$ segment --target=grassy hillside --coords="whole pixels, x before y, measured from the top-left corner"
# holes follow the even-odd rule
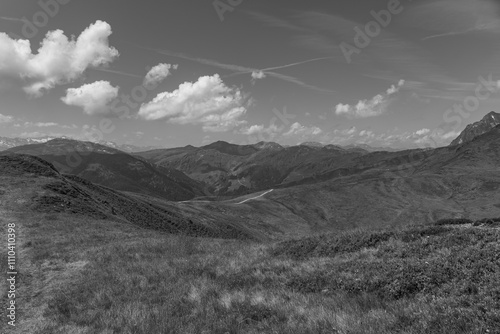
[[[157,205],[151,202],[148,197],[139,198],[108,188],[94,184],[77,176],[60,174],[51,164],[39,158],[26,155],[9,155],[0,156],[0,177],[6,198],[13,192],[24,193],[22,201],[25,209],[42,214],[55,214],[60,213],[95,219],[106,219],[136,225],[142,228],[168,233],[189,235],[199,237],[213,237],[239,239],[252,239],[257,237],[243,226],[224,221],[217,221],[195,217],[188,218],[172,205]]]
[[[44,334],[93,333],[346,333],[448,333],[452,334],[500,333],[500,231],[494,225],[474,226],[470,225],[420,226],[399,230],[357,231],[291,240],[275,244],[264,244],[242,241],[196,238],[160,233],[115,221],[86,218],[75,214],[61,213],[41,214],[25,209],[23,193],[8,188],[10,196],[2,195],[1,215],[3,221],[17,223],[19,248],[18,325],[15,333]],[[1,258],[1,270],[5,271],[6,258]]]
[[[55,139],[46,143],[21,146],[7,150],[4,154],[14,153],[21,154],[27,154],[40,157],[50,162],[61,172],[79,176],[89,181],[119,190],[147,194],[164,198],[170,200],[186,200],[204,194],[203,185],[191,179],[180,171],[169,168],[157,168],[144,160],[112,148],[89,142],[82,142],[66,139]]]

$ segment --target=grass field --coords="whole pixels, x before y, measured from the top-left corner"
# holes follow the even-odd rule
[[[64,214],[46,214],[41,217],[32,212],[9,212],[3,207],[2,220],[15,220],[18,226],[21,253],[18,260],[20,268],[18,326],[15,333],[69,334],[74,333],[375,333],[499,333],[500,324],[500,231],[494,227],[465,225],[413,227],[398,231],[355,231],[291,240],[275,244],[262,244],[245,241],[200,239],[164,234],[110,221],[88,220]]]

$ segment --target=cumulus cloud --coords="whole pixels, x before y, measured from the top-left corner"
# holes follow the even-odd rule
[[[294,122],[290,127],[289,131],[288,131],[282,135],[287,136],[291,136],[293,135],[305,137],[308,136],[313,136],[321,134],[323,132],[320,128],[313,126],[310,127],[304,126],[297,122]]]
[[[430,133],[431,130],[426,128],[419,130],[415,132],[415,134],[421,136],[421,135],[425,135],[429,133]]]
[[[400,80],[397,86],[393,85],[387,90],[387,95],[392,95],[398,92],[399,92],[400,88],[405,84],[405,80]]]
[[[86,84],[78,88],[71,88],[66,90],[66,96],[60,99],[67,105],[77,106],[83,108],[84,112],[90,115],[101,114],[108,114],[111,112],[110,103],[117,98],[119,89],[119,87],[114,87],[107,81],[97,81],[90,84]]]
[[[425,130],[429,130],[424,133],[421,130],[417,131],[412,135],[408,137],[416,144],[422,146],[431,147],[435,147],[439,146],[448,145],[449,143],[460,135],[460,131],[454,131],[446,132],[442,129],[437,129],[433,131],[427,129],[422,129]]]
[[[351,106],[347,104],[343,104],[341,103],[336,106],[336,112],[337,114],[348,113],[350,111],[351,107]]]
[[[5,123],[9,123],[13,121],[14,121],[14,117],[7,115],[0,114],[0,124]]]
[[[402,132],[396,128],[392,130],[381,132],[370,129],[359,130],[355,127],[348,129],[338,129],[321,135],[322,142],[324,142],[342,146],[349,145],[367,144],[373,147],[389,147],[401,149],[422,148],[435,148],[449,145],[450,142],[457,137],[460,133],[455,131],[447,132],[439,128],[433,130],[425,128],[414,131],[406,131]]]
[[[385,94],[379,94],[375,96],[369,100],[361,100],[355,105],[342,104],[338,104],[335,108],[335,113],[338,115],[346,115],[353,118],[364,118],[378,116],[385,112],[390,101],[390,97],[395,94],[399,92],[401,87],[405,84],[405,80],[400,80],[397,85],[393,85],[387,90]]]
[[[179,67],[178,66],[177,64],[173,65],[169,64],[161,63],[152,68],[146,75],[143,82],[144,86],[155,86],[159,84],[169,76],[171,72],[170,71],[171,69],[175,70]]]
[[[279,127],[274,124],[270,124],[268,128],[263,125],[254,125],[247,127],[242,128],[237,132],[244,135],[246,135],[251,136],[265,134],[270,135],[274,135],[282,131],[283,131],[283,127]]]
[[[26,127],[50,127],[59,126],[59,124],[54,122],[35,122],[37,123],[29,122],[25,122],[24,125]]]
[[[74,124],[70,125],[63,125],[58,123],[52,122],[26,122],[22,125],[26,128],[35,127],[41,128],[48,127],[57,127],[65,129],[76,129],[79,127]],[[20,128],[21,124],[17,124],[15,126]]]
[[[43,40],[37,53],[33,55],[29,40],[14,40],[4,33],[0,33],[0,81],[14,80],[23,86],[24,90],[32,96],[38,96],[58,85],[69,83],[80,77],[89,68],[93,68],[109,64],[120,54],[115,48],[109,46],[108,38],[112,32],[109,24],[102,21],[97,21],[83,31],[77,38],[65,36],[62,30],[49,31]]]
[[[47,137],[58,138],[63,137],[67,137],[69,136],[62,133],[50,132],[40,132],[36,131],[34,132],[24,132],[18,135],[19,137],[24,138],[36,138]]]
[[[164,92],[157,95],[151,102],[142,104],[138,114],[140,118],[150,121],[164,119],[171,123],[178,124],[201,124],[204,131],[215,132],[222,132],[230,130],[235,127],[247,123],[239,119],[248,111],[245,105],[245,98],[240,90],[226,86],[218,74],[211,76],[206,76],[200,77],[195,83],[187,82],[180,85],[179,88],[171,92]]]
[[[251,74],[253,80],[264,79],[266,76],[266,74],[262,71],[253,71]]]

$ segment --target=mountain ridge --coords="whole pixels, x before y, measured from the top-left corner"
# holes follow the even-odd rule
[[[463,144],[471,141],[475,138],[491,130],[498,125],[500,125],[500,114],[493,111],[484,116],[480,121],[467,125],[457,138],[451,142],[450,146],[455,146]]]
[[[119,190],[143,193],[155,196],[160,196],[174,201],[191,199],[198,195],[204,194],[203,186],[185,175],[180,171],[164,167],[158,168],[143,160],[122,151],[99,144],[88,142],[82,142],[70,139],[54,139],[47,142],[16,147],[7,150],[0,153],[5,154],[13,153],[37,156],[53,164],[61,173],[74,174],[92,182]]]
[[[73,138],[66,136],[54,136],[32,137],[25,138],[13,137],[0,137],[0,151],[4,151],[16,147],[26,145],[44,143],[56,139],[60,139],[77,140]],[[144,151],[157,149],[160,147],[152,146],[137,146],[129,144],[118,144],[114,142],[108,141],[98,141],[97,144],[103,145],[129,153],[139,152]]]

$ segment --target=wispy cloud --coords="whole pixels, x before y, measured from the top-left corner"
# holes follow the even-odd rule
[[[411,10],[405,13],[400,18],[405,25],[428,31],[435,32],[422,38],[424,40],[462,35],[475,32],[500,33],[500,16],[498,15],[500,8],[499,4],[495,1],[489,0],[437,0],[432,2],[416,3]]]
[[[0,16],[0,19],[3,20],[8,21],[19,22],[23,22],[22,19],[11,17]]]
[[[301,65],[308,63],[315,62],[322,60],[330,60],[335,58],[333,57],[318,57],[320,58],[315,58],[298,62],[296,62],[289,64],[266,68],[260,70],[260,72],[266,72],[281,69],[298,66]],[[234,74],[234,75],[252,73],[248,71],[244,71],[246,72],[242,72]]]
[[[268,26],[280,28],[300,32],[307,32],[308,29],[292,23],[280,18],[269,15],[263,13],[252,11],[247,11],[246,13],[255,19],[262,22]]]
[[[111,73],[121,75],[130,77],[135,78],[143,78],[143,76],[142,75],[138,75],[122,71],[114,70],[107,68],[96,68],[92,69],[101,72]]]
[[[5,123],[9,123],[14,121],[14,117],[13,116],[0,114],[0,124]]]
[[[250,74],[254,72],[262,72],[269,76],[288,82],[293,83],[302,87],[312,90],[324,93],[335,93],[335,91],[308,84],[297,78],[274,72],[271,70],[301,65],[301,64],[322,59],[329,59],[329,57],[318,58],[281,66],[276,66],[272,68],[263,70],[261,69],[238,65],[224,63],[204,58],[190,56],[185,54],[174,52],[167,50],[163,50],[144,48],[151,50],[158,52],[158,53],[191,61],[206,65],[223,69],[237,73],[231,75],[240,74]]]
[[[425,37],[421,40],[427,40],[444,37],[454,36],[461,35],[471,32],[475,31],[477,29],[468,29],[464,31],[459,31],[443,33],[432,35]]]
[[[390,70],[395,77],[406,77],[418,79],[419,81],[450,82],[455,81],[441,67],[431,62],[429,52],[419,44],[402,37],[390,29],[383,29],[378,37],[372,39],[369,47],[363,49],[362,53],[353,58],[356,67],[352,67],[353,71],[363,75],[369,75],[372,71]],[[335,62],[345,64],[345,58],[339,46],[343,42],[353,43],[355,33],[353,29],[357,26],[362,27],[366,22],[358,22],[340,15],[314,11],[305,11],[297,14],[287,20],[253,12],[251,16],[267,25],[287,30],[292,33],[290,40],[292,44],[301,47],[326,54]]]

